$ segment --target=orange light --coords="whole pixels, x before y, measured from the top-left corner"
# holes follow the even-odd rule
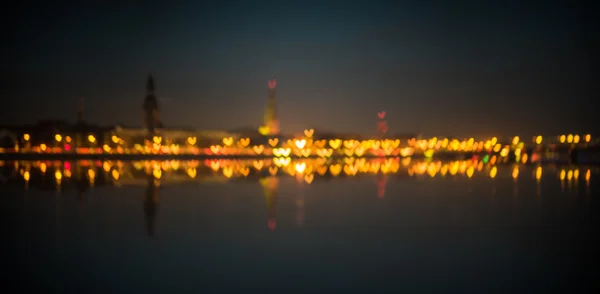
[[[512,173],[512,175],[513,179],[517,179],[519,174],[519,170],[518,167],[514,167]]]
[[[518,144],[520,140],[519,136],[515,136],[512,141],[513,146],[514,145],[517,145]]]
[[[565,143],[566,139],[566,136],[565,135],[561,135],[559,138],[560,143]]]

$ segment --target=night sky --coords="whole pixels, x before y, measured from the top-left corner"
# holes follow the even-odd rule
[[[599,98],[600,32],[595,7],[586,7],[571,1],[459,1],[291,1],[249,1],[196,1],[185,6],[176,1],[151,5],[145,1],[79,1],[87,3],[69,7],[55,2],[34,6],[5,9],[3,19],[4,40],[2,48],[1,82],[4,106],[0,108],[0,124],[18,124],[53,118],[75,121],[78,98],[85,99],[86,118],[89,123],[141,126],[146,78],[151,72],[155,78],[162,119],[166,126],[187,126],[205,129],[228,129],[260,125],[267,98],[267,79],[277,77],[280,121],[283,131],[294,132],[309,127],[334,131],[376,134],[377,111],[387,110],[390,133],[419,132],[429,135],[485,136],[490,135],[522,135],[597,132],[599,124],[594,119],[598,112],[590,103]]]

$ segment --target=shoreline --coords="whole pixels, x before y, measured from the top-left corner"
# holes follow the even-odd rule
[[[64,153],[47,154],[33,153],[0,153],[0,160],[6,161],[19,160],[120,160],[124,161],[151,160],[211,160],[268,159],[278,158],[277,156],[269,155],[216,155],[200,154],[196,155],[192,154],[105,154],[86,154]],[[329,157],[322,157],[315,154],[308,156],[299,156],[292,154],[286,157],[297,160],[302,159],[314,159],[321,158],[325,159],[358,158],[374,159],[381,158],[409,158],[421,160],[425,159],[440,160],[463,160],[475,157],[483,157],[486,155],[493,155],[488,153],[474,153],[462,152],[458,153],[450,152],[436,153],[432,158],[428,158],[422,154],[414,154],[410,156],[390,155],[384,155],[380,156],[376,155],[366,154],[362,156],[347,156],[343,154],[335,154]],[[600,152],[580,152],[573,162],[568,153],[560,153],[553,158],[541,158],[534,163],[565,163],[600,164]]]

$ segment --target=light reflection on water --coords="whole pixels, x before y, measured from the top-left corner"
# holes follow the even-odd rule
[[[141,162],[6,162],[2,168],[4,184],[0,185],[3,222],[9,228],[6,242],[2,246],[4,266],[11,269],[10,281],[20,281],[21,285],[47,287],[60,290],[137,291],[201,290],[220,292],[270,290],[289,293],[293,290],[328,289],[360,292],[381,290],[398,291],[474,291],[498,289],[502,292],[527,289],[551,291],[574,285],[587,289],[599,274],[592,261],[597,254],[598,202],[592,181],[598,173],[597,167],[575,166],[490,165],[472,161],[439,162],[375,161],[357,162],[343,159],[337,162],[299,161],[278,163],[271,161]]]

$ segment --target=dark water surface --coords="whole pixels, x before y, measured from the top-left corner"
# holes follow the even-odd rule
[[[545,168],[540,182],[535,179],[535,167],[522,166],[517,180],[511,177],[511,166],[498,166],[498,177],[491,179],[488,175],[434,177],[396,174],[333,178],[315,178],[311,184],[298,182],[293,176],[279,176],[273,185],[261,185],[257,178],[224,182],[191,182],[163,183],[155,188],[151,180],[116,186],[98,184],[82,193],[66,184],[60,189],[28,187],[9,179],[0,185],[0,201],[3,235],[2,246],[3,288],[83,293],[188,293],[423,293],[591,293],[599,290],[600,272],[598,265],[600,246],[598,235],[600,204],[595,170],[586,181],[584,167],[578,179],[560,180],[560,169]]]

